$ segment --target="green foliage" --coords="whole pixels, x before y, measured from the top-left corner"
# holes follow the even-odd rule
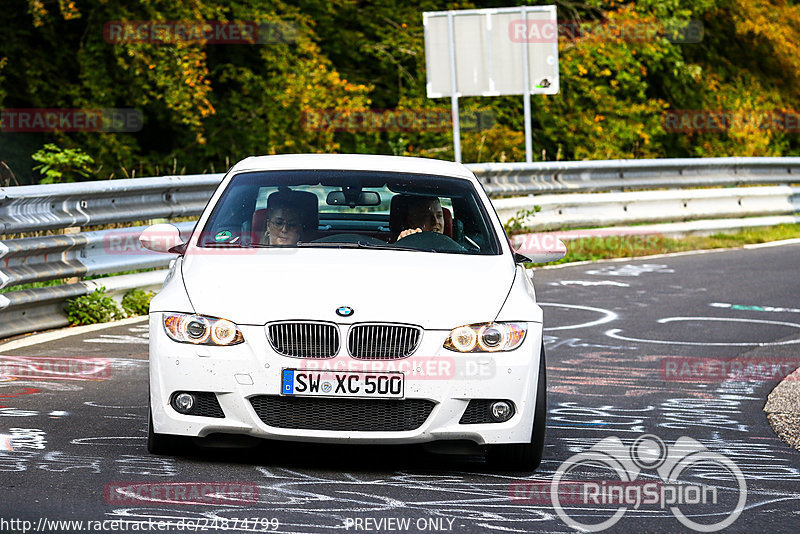
[[[0,294],[7,293],[15,291],[19,291],[27,289],[32,289],[44,287],[48,287],[60,285],[63,283],[62,279],[58,279],[54,280],[48,280],[40,282],[33,282],[0,288]]]
[[[430,0],[325,0],[198,0],[194,2],[48,2],[29,0],[26,8],[3,10],[4,35],[0,42],[0,104],[9,108],[81,109],[134,108],[143,112],[144,129],[134,133],[56,132],[20,135],[0,133],[0,156],[25,182],[34,180],[32,155],[45,143],[80,150],[98,163],[92,178],[220,171],[247,155],[299,152],[361,152],[412,155],[449,159],[453,157],[450,125],[416,131],[337,131],[309,126],[302,118],[313,110],[416,109],[449,109],[449,99],[427,99],[422,11],[497,7],[505,4],[492,0],[443,3]],[[800,92],[800,4],[787,0],[587,0],[583,2],[556,0],[559,21],[582,21],[585,31],[577,37],[562,36],[559,41],[560,94],[532,97],[534,150],[536,160],[708,156],[800,155],[797,131],[740,127],[719,131],[675,132],[665,128],[664,110],[702,110],[752,113],[795,108]],[[260,44],[108,42],[104,23],[120,21],[251,21],[288,28],[284,38]],[[461,110],[491,109],[498,120],[489,130],[462,132],[463,161],[520,161],[524,159],[523,106],[521,96],[462,98]],[[674,27],[674,20],[695,20],[705,28],[701,42],[673,42],[666,32],[644,40],[615,35],[614,27]],[[88,170],[92,164],[74,166],[45,178],[55,182],[87,178],[73,169]]]
[[[0,57],[0,108],[1,108],[6,94],[3,88],[5,78],[2,74],[3,70],[6,66],[8,61],[8,57]]]
[[[800,237],[800,224],[789,224],[770,227],[759,227],[743,230],[733,233],[720,233],[710,236],[690,235],[679,238],[668,238],[661,235],[640,235],[593,237],[564,241],[567,249],[567,255],[556,263],[566,263],[614,258],[647,256],[666,253],[739,247],[748,244],[762,243]]]
[[[124,313],[115,300],[105,294],[105,287],[101,287],[90,294],[70,299],[66,303],[64,309],[71,324],[76,325],[83,325],[106,322],[124,318]]]
[[[39,182],[45,184],[69,182],[73,182],[77,179],[86,179],[92,174],[89,166],[94,164],[94,160],[80,149],[61,148],[53,144],[49,143],[32,155],[32,159],[41,164],[33,168],[45,176]]]
[[[531,209],[518,210],[516,214],[507,221],[504,226],[506,233],[509,235],[520,233],[526,229],[525,222],[531,217],[535,216],[535,213],[541,211],[541,206],[535,206]]]
[[[149,292],[139,289],[135,289],[128,292],[123,296],[121,303],[124,310],[129,317],[132,316],[145,315],[149,313],[149,308],[150,302],[154,295],[154,292]]]

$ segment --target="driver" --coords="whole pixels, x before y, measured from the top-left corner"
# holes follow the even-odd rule
[[[439,233],[443,233],[444,229],[444,216],[442,207],[438,197],[428,197],[416,196],[409,199],[404,224],[405,229],[400,232],[397,238],[398,241],[406,236],[425,231]]]
[[[314,215],[310,212],[315,206],[309,205],[309,197],[316,204],[316,197],[307,193],[288,190],[273,192],[268,198],[268,216],[264,238],[266,244],[273,245],[294,246],[315,228]]]

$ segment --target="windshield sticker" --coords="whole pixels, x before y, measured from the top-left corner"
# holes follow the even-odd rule
[[[232,234],[231,232],[226,230],[227,231],[222,231],[216,234],[215,237],[215,241],[220,242],[229,240],[231,238]]]

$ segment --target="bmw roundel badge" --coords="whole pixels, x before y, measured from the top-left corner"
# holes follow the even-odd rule
[[[343,317],[348,317],[353,315],[354,311],[352,308],[346,306],[342,306],[336,309],[336,314]]]

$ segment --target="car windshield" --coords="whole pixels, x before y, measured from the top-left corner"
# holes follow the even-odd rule
[[[326,247],[408,250],[442,253],[493,255],[500,254],[500,246],[485,208],[469,180],[431,175],[367,171],[265,171],[240,173],[234,176],[216,204],[198,240],[199,247]]]

